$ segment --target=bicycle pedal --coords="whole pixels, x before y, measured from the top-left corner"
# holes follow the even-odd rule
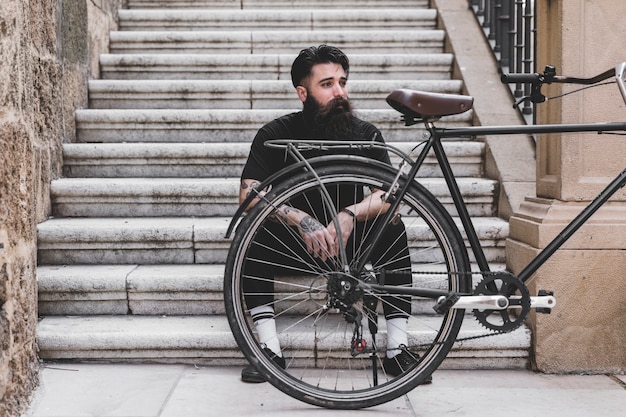
[[[439,314],[443,314],[447,313],[450,309],[460,298],[460,296],[456,294],[451,294],[444,297],[444,296],[440,297],[437,302],[433,308],[433,310]]]
[[[536,307],[535,309],[536,313],[543,314],[551,314],[552,309],[552,305],[551,307]],[[538,293],[538,297],[551,297],[555,296],[553,291],[545,290],[539,290]]]

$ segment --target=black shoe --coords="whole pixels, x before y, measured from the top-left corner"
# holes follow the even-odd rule
[[[404,372],[412,368],[417,362],[419,355],[411,352],[403,346],[401,353],[391,358],[385,357],[382,366],[386,374],[393,376],[398,376]],[[428,384],[432,383],[432,375],[429,375],[421,384]]]
[[[243,382],[252,383],[259,383],[266,382],[266,380],[252,365],[248,365],[244,367],[241,373],[241,378]],[[273,351],[266,347],[267,348],[263,348],[264,352],[280,367],[284,370],[286,366],[285,359],[276,355]]]

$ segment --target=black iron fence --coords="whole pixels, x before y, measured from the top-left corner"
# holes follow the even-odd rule
[[[502,72],[515,73],[529,73],[536,72],[536,21],[535,16],[536,0],[469,0],[470,5],[483,28]],[[522,98],[530,93],[530,86],[520,84],[512,86],[513,95],[517,98]],[[518,107],[528,121],[532,121],[533,105],[527,101]]]

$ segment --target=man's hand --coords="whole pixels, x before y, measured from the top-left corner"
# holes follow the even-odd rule
[[[324,261],[337,255],[337,246],[334,236],[330,233],[329,228],[325,227],[312,217],[307,215],[302,218],[297,226],[300,233],[306,245],[307,251],[315,258],[320,257]]]
[[[315,257],[319,257],[324,261],[329,258],[335,257],[339,252],[339,243],[338,234],[334,222],[331,221],[327,226],[324,226],[312,217],[307,215],[303,218],[298,226],[301,235],[307,247],[307,251]],[[350,215],[344,212],[339,212],[338,217],[339,225],[341,232],[341,240],[344,246],[344,248],[354,228],[354,218]]]
[[[348,240],[352,233],[354,228],[354,223],[355,219],[349,214],[345,212],[341,211],[338,214],[338,220],[341,232],[341,240],[344,246],[346,245]],[[331,221],[327,227],[328,230],[333,240],[333,246],[335,250],[335,253],[339,253],[339,243],[338,234],[334,222]]]

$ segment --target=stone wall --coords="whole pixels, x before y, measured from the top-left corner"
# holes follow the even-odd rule
[[[626,268],[626,188],[623,188],[584,225],[554,256],[534,274],[530,287],[533,294],[538,289],[553,290],[558,302],[550,315],[531,315],[529,323],[533,331],[533,358],[536,369],[547,372],[602,373],[626,373],[626,309],[623,304],[626,291],[623,272]],[[626,142],[623,136],[588,134],[539,135],[537,145],[537,198],[527,198],[510,221],[510,239],[507,243],[507,264],[514,272],[518,272],[552,240],[625,166]],[[601,73],[625,59],[623,51],[623,17],[626,12],[626,3],[622,0],[539,0],[537,13],[538,55],[539,71],[547,64],[555,65],[559,74],[590,77]],[[592,123],[606,121],[623,122],[626,109],[615,83],[546,102],[538,106],[537,119],[539,123]],[[570,91],[575,87],[554,84],[543,89],[549,98]]]
[[[108,46],[108,31],[116,26],[116,10],[123,6],[124,0],[2,0],[0,11],[0,127],[0,416],[18,416],[26,407],[31,394],[38,381],[38,365],[35,334],[37,319],[36,261],[36,225],[50,214],[49,188],[50,180],[60,175],[62,163],[61,144],[75,140],[74,109],[87,106],[87,80],[98,75],[97,57]]]

